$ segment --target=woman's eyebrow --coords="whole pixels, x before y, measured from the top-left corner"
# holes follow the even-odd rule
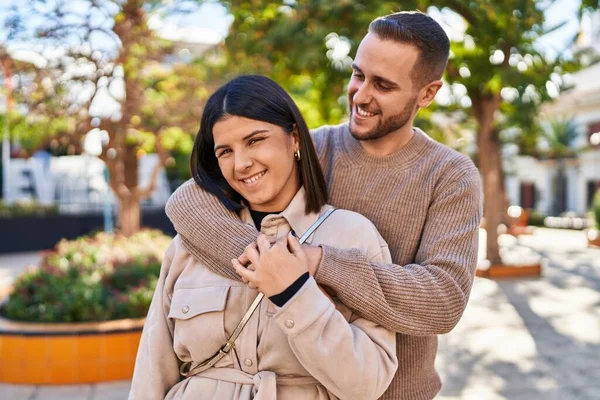
[[[258,129],[260,130],[256,130],[249,134],[242,138],[244,139],[241,140],[246,140],[257,134],[267,132],[269,131],[266,129]]]
[[[270,132],[266,129],[260,129],[254,131],[242,138],[242,140],[246,140],[260,133]],[[219,146],[215,146],[214,149],[215,153],[218,149],[229,147],[228,145],[217,145]]]

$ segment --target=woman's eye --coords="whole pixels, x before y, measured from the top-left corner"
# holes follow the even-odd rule
[[[263,140],[263,138],[253,138],[249,140],[249,144],[251,145],[254,144]]]
[[[231,153],[231,150],[227,149],[224,150],[217,154],[217,158],[219,158],[226,154]]]

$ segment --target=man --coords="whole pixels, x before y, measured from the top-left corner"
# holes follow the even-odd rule
[[[465,309],[472,284],[477,257],[478,231],[481,215],[479,173],[468,158],[430,139],[412,124],[419,108],[429,106],[442,85],[441,79],[448,60],[449,41],[442,28],[431,17],[419,12],[401,12],[374,19],[358,49],[348,90],[350,122],[338,126],[318,128],[314,133],[314,140],[325,173],[332,205],[361,213],[374,222],[389,245],[394,263],[390,265],[372,263],[357,251],[304,246],[310,270],[318,283],[364,317],[397,333],[399,369],[383,399],[431,399],[440,391],[441,383],[434,367],[438,334],[448,333],[457,323]],[[220,274],[240,280],[229,260],[238,257],[257,236],[255,228],[240,223],[235,214],[225,209],[217,199],[201,190],[191,181],[177,190],[167,205],[167,212],[189,251],[206,265],[211,265]],[[217,235],[228,240],[231,246],[217,248],[210,240]],[[260,290],[261,281],[250,271],[243,277]],[[286,254],[280,255],[279,265],[286,265]]]

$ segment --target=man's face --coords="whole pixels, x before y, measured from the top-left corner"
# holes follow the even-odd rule
[[[419,55],[418,49],[414,46],[381,40],[374,33],[368,33],[359,46],[353,66],[353,74],[348,87],[348,98],[350,109],[350,132],[358,140],[376,140],[396,131],[411,122],[418,108],[417,101],[419,88],[414,87],[410,75]]]

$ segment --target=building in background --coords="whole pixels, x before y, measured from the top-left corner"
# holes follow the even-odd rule
[[[516,163],[510,168],[506,183],[510,203],[529,209],[533,209],[545,215],[558,215],[565,212],[572,212],[582,215],[588,211],[595,193],[600,187],[600,62],[572,75],[572,88],[562,94],[552,103],[545,107],[546,114],[558,119],[571,119],[577,127],[577,136],[569,144],[576,152],[575,157],[542,159],[531,157],[516,157]]]

